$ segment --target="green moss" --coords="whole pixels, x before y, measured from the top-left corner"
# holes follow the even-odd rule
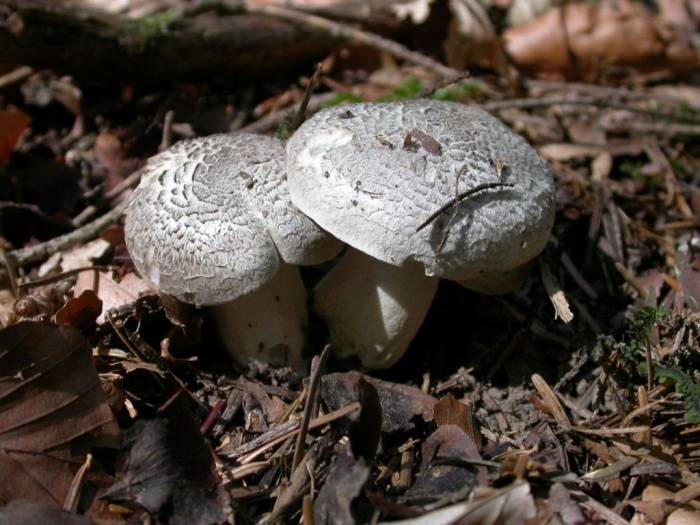
[[[145,51],[160,37],[167,34],[172,24],[181,17],[181,12],[177,10],[172,10],[148,16],[135,20],[131,20],[126,23],[125,28],[119,37],[119,41],[124,45],[135,49],[140,53]]]
[[[336,93],[330,100],[323,104],[323,109],[328,108],[343,104],[354,103],[358,103],[363,102],[363,99],[360,97],[350,93]]]
[[[274,133],[274,137],[284,141],[288,139],[291,135],[293,131],[292,128],[293,121],[296,117],[296,112],[290,110],[280,122],[276,129]]]
[[[466,82],[453,86],[437,90],[431,98],[436,100],[457,101],[463,101],[483,92],[481,88],[478,84],[470,82]]]
[[[424,85],[422,81],[414,77],[408,77],[388,95],[379,100],[385,102],[397,101],[410,99],[418,97],[424,90]]]
[[[641,186],[644,192],[648,193],[652,193],[659,189],[663,186],[663,178],[660,176],[654,176],[646,175],[642,173],[643,162],[639,160],[623,160],[619,166],[619,172],[625,177],[633,180]]]

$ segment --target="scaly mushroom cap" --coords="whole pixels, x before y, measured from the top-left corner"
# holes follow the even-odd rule
[[[535,257],[543,248],[549,236],[554,218],[554,182],[548,166],[526,142],[497,119],[484,111],[457,103],[427,100],[412,100],[392,103],[370,103],[339,106],[320,112],[304,123],[287,143],[289,188],[293,202],[324,229],[357,249],[385,262],[400,266],[411,260],[422,261],[427,274],[455,280],[469,279],[485,271],[508,271]],[[483,183],[509,183],[513,187],[484,190],[448,209],[423,229],[416,231],[428,218],[460,193]]]
[[[156,289],[189,303],[210,305],[228,302],[257,289],[275,275],[279,267],[278,250],[284,260],[293,264],[309,264],[332,257],[340,249],[340,243],[329,236],[291,204],[286,183],[285,153],[281,142],[267,136],[241,134],[237,135],[216,135],[180,142],[149,160],[126,214],[125,232],[127,247],[138,270]]]

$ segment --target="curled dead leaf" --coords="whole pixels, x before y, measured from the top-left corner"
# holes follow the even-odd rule
[[[16,109],[12,108],[7,110],[0,110],[0,163],[8,162],[11,154],[15,147],[19,139],[26,129],[31,119],[24,113]]]
[[[645,71],[665,70],[675,72],[689,71],[698,67],[700,60],[689,38],[695,22],[689,17],[679,21],[676,3],[672,0],[660,2],[661,11],[657,14],[646,4],[628,0],[618,1],[607,0],[599,3],[576,3],[550,10],[530,22],[507,30],[502,34],[506,51],[517,67],[525,71],[536,73],[556,73],[569,77],[593,78],[602,68],[612,66],[632,67]]]

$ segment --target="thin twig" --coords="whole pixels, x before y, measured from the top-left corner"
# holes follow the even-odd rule
[[[226,407],[226,401],[222,400],[219,400],[212,409],[205,419],[200,428],[201,435],[207,435],[214,426]]]
[[[300,423],[297,419],[270,431],[247,443],[229,451],[225,450],[220,451],[220,455],[231,458],[239,458],[239,463],[243,464],[251,461],[267,450],[295,435],[299,429]],[[339,409],[314,419],[309,424],[309,429],[313,429],[321,427],[336,420],[346,416],[360,409],[360,402],[354,402]]]
[[[361,43],[384,51],[395,57],[425,68],[444,78],[453,78],[460,74],[460,71],[446,66],[429,57],[417,52],[412,51],[398,43],[380,36],[314,15],[299,11],[271,5],[249,5],[245,7],[248,12],[261,13],[286,19],[325,31],[333,37]]]
[[[2,259],[2,262],[5,267],[9,280],[10,288],[12,295],[15,300],[20,298],[20,289],[17,283],[18,279],[15,265],[14,261],[11,255],[13,252],[7,253],[4,249],[0,248],[0,259]]]
[[[418,98],[427,98],[431,97],[439,90],[444,89],[452,85],[469,78],[471,76],[468,71],[464,71],[451,78],[446,78],[439,82],[435,83],[431,86],[424,89],[418,96]]]
[[[116,266],[101,266],[96,266],[82,267],[69,270],[56,275],[53,275],[45,278],[18,284],[18,290],[25,290],[51,284],[68,278],[80,273],[88,271],[110,271],[116,269]]]
[[[473,195],[484,190],[489,189],[507,187],[512,187],[515,185],[508,183],[502,183],[485,183],[467,190],[458,195],[456,198],[452,199],[435,212],[428,217],[416,230],[417,233],[422,230],[447,210]]]
[[[613,123],[603,125],[604,131],[621,132],[653,133],[667,136],[684,135],[700,135],[700,125],[684,124],[657,122],[635,122],[631,121],[617,124]]]
[[[318,84],[323,68],[323,64],[319,62],[317,65],[313,75],[309,80],[302,100],[297,111],[297,112],[290,131],[293,131],[299,128],[306,118],[306,111],[312,94]]]
[[[0,89],[2,89],[24,80],[33,74],[34,72],[33,68],[26,66],[22,66],[4,75],[0,76]]]
[[[237,133],[265,133],[275,128],[292,112],[298,112],[302,102],[293,105],[289,108],[282,109],[272,112],[265,116],[237,130]],[[312,95],[308,103],[307,112],[313,113],[318,111],[337,94],[335,93],[321,93]]]
[[[580,97],[576,98],[561,96],[551,96],[553,97],[533,98],[523,98],[499,100],[487,102],[480,104],[481,109],[492,112],[507,109],[532,109],[560,105],[589,106],[621,110],[648,115],[657,119],[662,118],[670,120],[688,120],[692,122],[697,122],[697,119],[682,115],[673,113],[637,107],[632,105],[614,101],[608,98],[586,97]]]
[[[53,254],[59,251],[67,249],[97,237],[104,229],[120,220],[128,205],[128,199],[127,199],[105,214],[91,222],[67,234],[53,238],[48,241],[26,248],[18,249],[6,254],[14,265],[19,267],[46,259]]]
[[[78,470],[73,478],[66,496],[63,503],[63,510],[70,512],[76,512],[85,477],[91,467],[93,459],[92,454],[88,453],[82,466]]]
[[[304,410],[299,432],[297,436],[292,464],[292,472],[296,469],[303,455],[305,442],[315,403],[320,384],[321,372],[323,368],[331,349],[331,345],[326,345],[320,355],[313,357],[309,381],[308,394],[305,401]]]
[[[172,144],[172,127],[175,115],[174,110],[169,110],[165,113],[164,118],[161,143],[159,147],[159,151],[163,151],[169,148]]]
[[[143,170],[139,169],[133,173],[128,176],[110,190],[105,193],[105,198],[111,200],[122,194],[125,191],[137,185],[142,177]]]

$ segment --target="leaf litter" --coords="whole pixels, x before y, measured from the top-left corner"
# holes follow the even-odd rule
[[[273,523],[673,523],[698,521],[698,425],[700,421],[698,283],[700,195],[698,189],[698,86],[687,68],[698,69],[687,28],[697,25],[697,9],[690,5],[681,20],[674,4],[508,2],[450,2],[447,8],[428,2],[363,10],[341,0],[325,3],[323,13],[377,29],[429,56],[442,56],[451,68],[477,65],[475,76],[444,77],[450,69],[343,26],[350,40],[322,60],[316,94],[283,74],[264,85],[255,80],[233,88],[192,78],[178,85],[145,88],[133,79],[108,88],[20,65],[0,80],[0,246],[3,256],[0,353],[0,523],[48,522]],[[235,369],[222,354],[204,312],[152,294],[134,272],[118,225],[92,241],[119,213],[145,159],[178,138],[240,128],[283,132],[306,92],[309,111],[350,100],[375,101],[427,96],[479,105],[496,114],[539,149],[556,173],[558,211],[553,239],[525,287],[503,298],[482,296],[443,282],[430,313],[407,355],[393,369],[368,374],[332,357],[308,379],[286,368]],[[410,132],[406,147],[439,154],[439,146],[415,129]],[[134,6],[124,2],[127,15],[168,13],[165,5]],[[312,320],[310,354],[323,346],[327,334]],[[317,283],[323,269],[303,269],[306,284]],[[68,231],[79,232],[67,243],[43,244]],[[93,220],[106,218],[99,229],[81,230]],[[563,41],[553,53],[551,36]]]

